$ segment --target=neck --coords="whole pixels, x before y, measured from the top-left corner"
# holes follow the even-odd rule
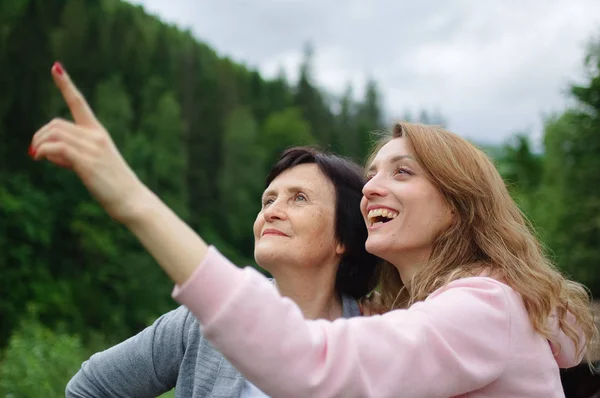
[[[416,250],[409,252],[403,252],[387,259],[398,271],[402,281],[405,286],[409,286],[412,279],[415,273],[427,260],[430,254],[430,250]]]
[[[271,272],[275,280],[276,286],[281,295],[292,299],[301,309],[306,319],[324,319],[332,321],[342,316],[342,305],[340,297],[335,293],[335,279],[337,266],[325,267],[303,268],[281,266]]]

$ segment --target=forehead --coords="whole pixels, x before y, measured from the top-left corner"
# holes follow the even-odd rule
[[[382,147],[378,152],[375,158],[381,160],[388,160],[396,156],[401,155],[409,155],[411,154],[405,139],[401,137],[391,140]]]
[[[391,162],[397,160],[401,158],[415,159],[408,145],[407,140],[402,137],[398,137],[391,140],[382,147],[376,154],[372,162],[369,166],[371,168],[381,163],[386,163]]]
[[[266,191],[277,189],[285,189],[291,187],[295,187],[307,189],[317,193],[321,192],[326,193],[333,190],[333,186],[329,179],[324,175],[316,164],[312,163],[313,164],[301,164],[286,170],[275,178],[267,188]]]

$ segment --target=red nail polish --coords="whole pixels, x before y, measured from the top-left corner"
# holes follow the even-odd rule
[[[30,157],[34,157],[36,153],[36,150],[31,144],[28,150],[28,154]]]
[[[60,62],[58,62],[58,61],[54,63],[53,67],[58,75],[63,75],[64,71],[64,70]]]

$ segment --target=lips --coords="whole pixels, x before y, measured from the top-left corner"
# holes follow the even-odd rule
[[[262,236],[270,235],[275,236],[279,236],[288,237],[288,235],[284,233],[283,232],[273,228],[268,228],[270,229],[266,229],[262,232]]]

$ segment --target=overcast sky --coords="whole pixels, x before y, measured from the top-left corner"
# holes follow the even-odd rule
[[[318,84],[334,94],[342,92],[349,81],[353,83],[356,95],[362,95],[365,79],[370,76],[378,82],[382,92],[386,114],[392,118],[402,116],[408,108],[415,113],[421,109],[438,110],[447,119],[450,130],[481,142],[500,142],[516,131],[528,131],[539,139],[544,114],[564,109],[566,102],[565,91],[569,83],[581,80],[584,75],[583,60],[588,39],[600,34],[600,0],[515,0],[503,1],[447,0],[414,1],[304,0],[208,0],[131,0],[162,20],[191,30],[198,39],[207,42],[220,54],[229,56],[235,60],[260,69],[265,77],[272,77],[282,65],[288,72],[289,79],[295,82],[304,44],[311,40],[315,49],[314,72]]]

